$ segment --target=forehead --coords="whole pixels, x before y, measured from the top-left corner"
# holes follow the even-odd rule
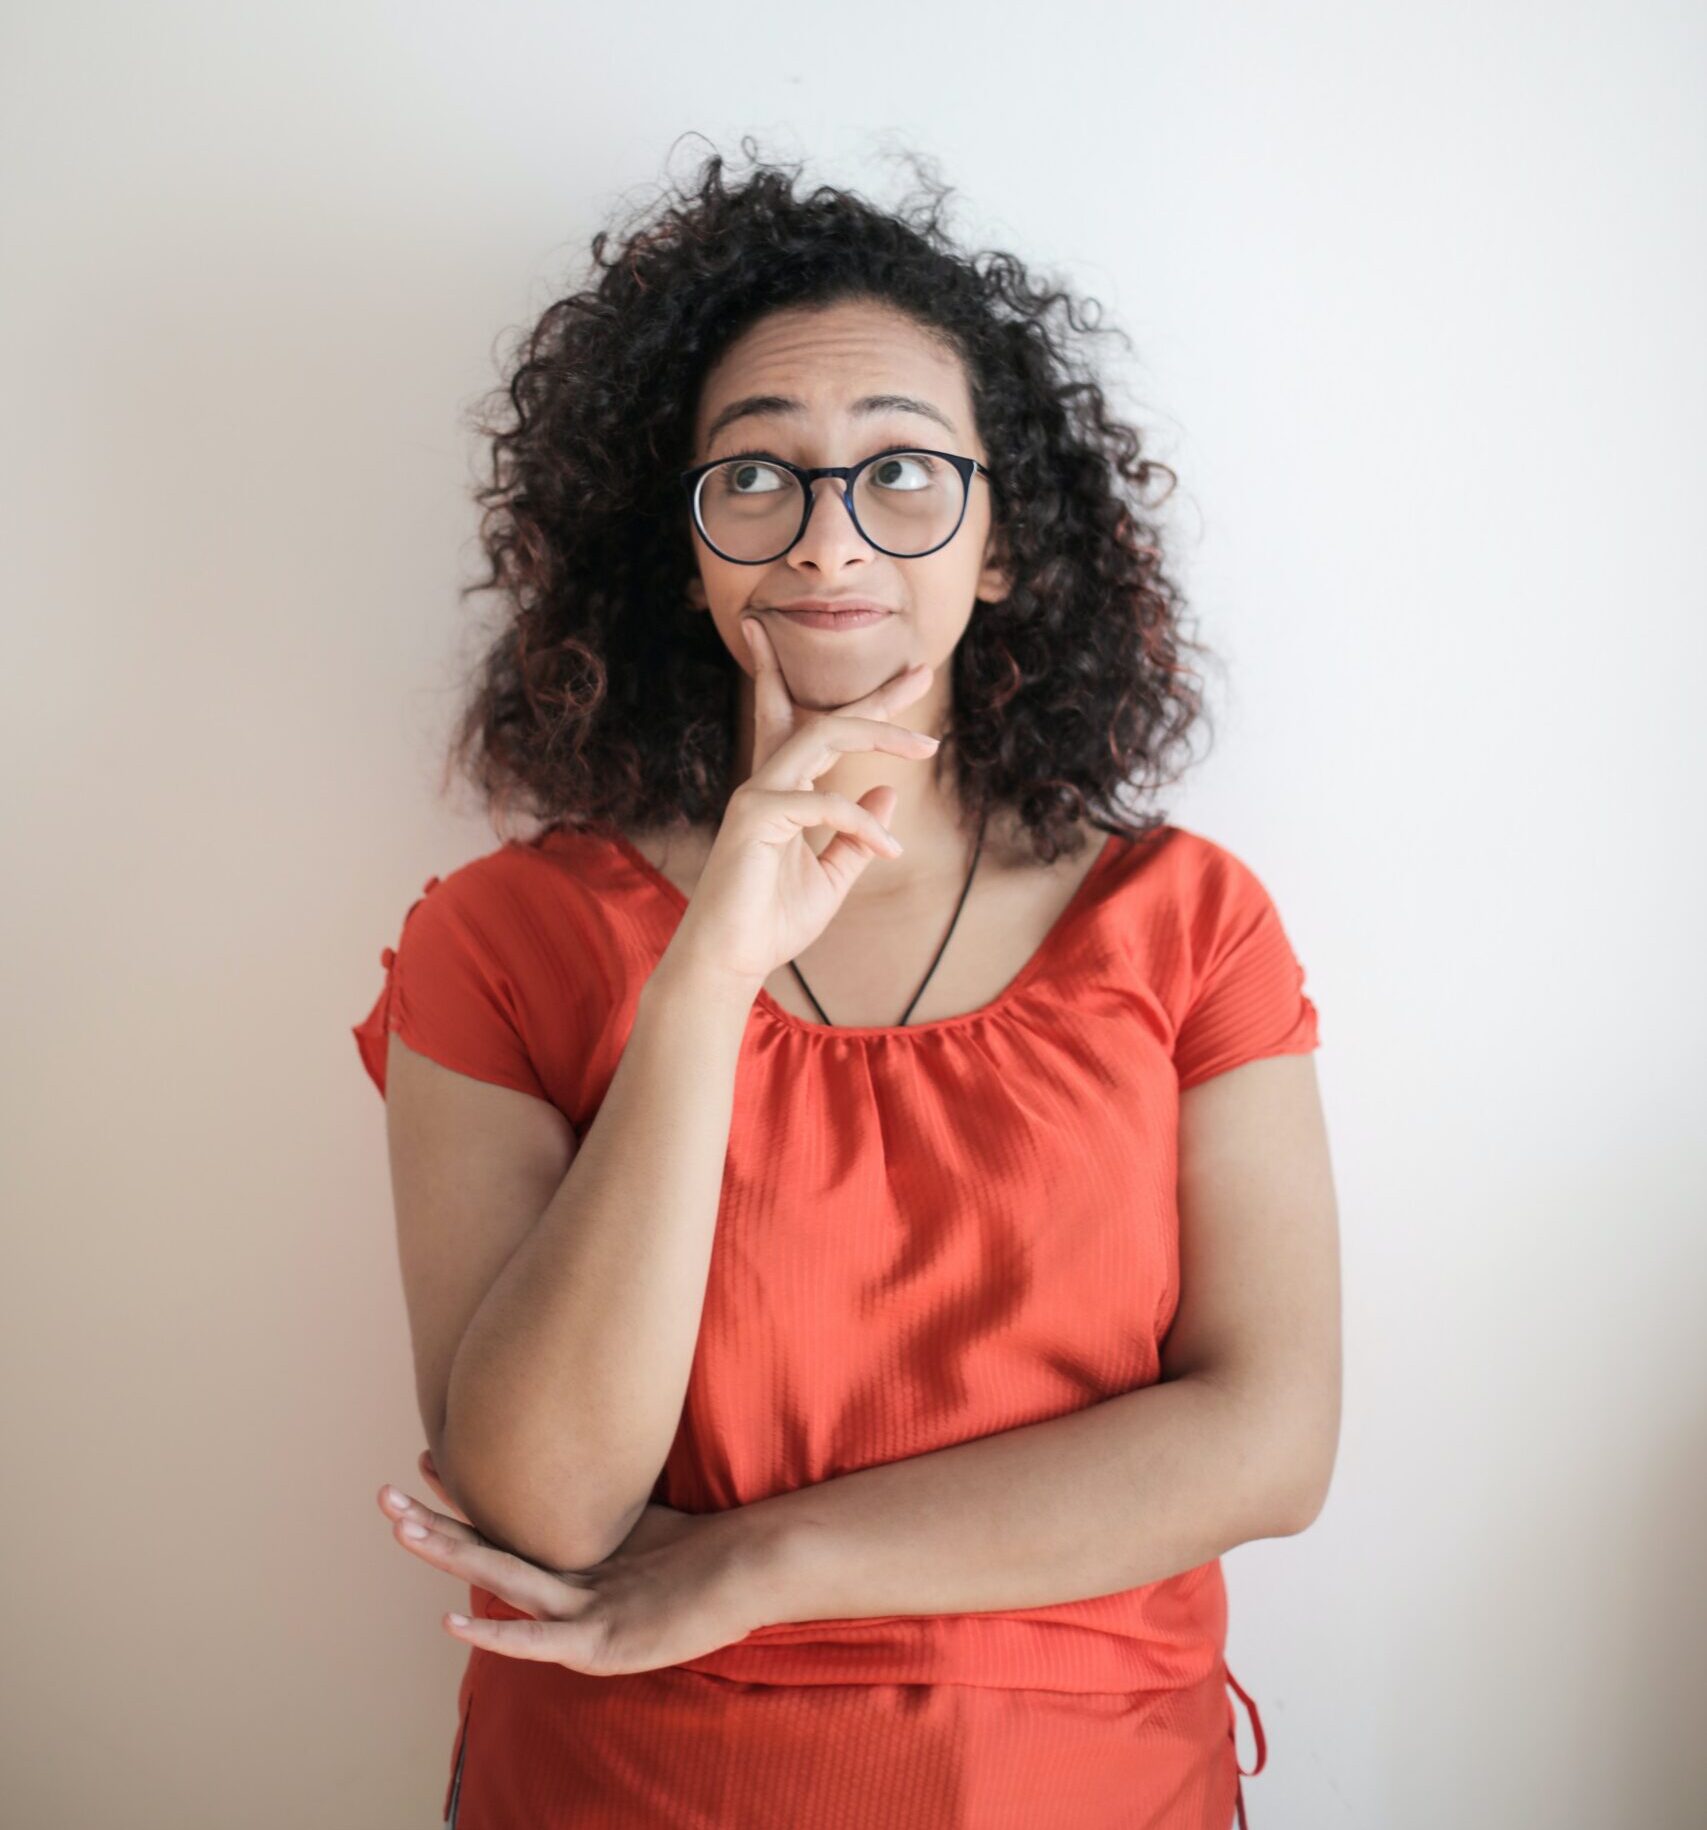
[[[932,423],[963,435],[973,416],[963,365],[954,351],[903,312],[862,302],[841,304],[817,310],[787,309],[773,312],[750,327],[719,357],[702,386],[695,416],[695,439],[703,444],[720,418],[747,403],[777,402],[776,420],[869,418],[871,396],[893,396],[934,408],[948,424]],[[779,405],[787,400],[801,403],[798,409],[784,413]]]

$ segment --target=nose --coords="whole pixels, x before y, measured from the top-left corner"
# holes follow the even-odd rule
[[[855,526],[844,482],[835,478],[819,478],[811,485],[811,499],[806,524],[798,541],[787,556],[792,561],[808,560],[828,569],[844,564],[850,558],[865,558],[874,551]]]

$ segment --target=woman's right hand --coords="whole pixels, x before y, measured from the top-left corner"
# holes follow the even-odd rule
[[[815,780],[843,753],[871,749],[922,760],[935,754],[939,740],[887,721],[927,689],[933,671],[927,663],[903,670],[864,696],[826,713],[797,706],[786,684],[767,632],[756,617],[743,615],[742,624],[754,661],[754,761],[750,776],[731,793],[722,822],[666,954],[755,992],[773,971],[801,953],[826,928],[853,884],[874,856],[898,856],[901,848],[883,823],[894,813],[896,791],[885,783],[857,799],[815,788]],[[831,841],[816,855],[803,835],[819,825],[835,829]]]

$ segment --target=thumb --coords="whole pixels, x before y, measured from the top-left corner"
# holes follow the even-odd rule
[[[863,805],[888,827],[898,803],[898,791],[892,784],[881,784],[860,797],[859,804]]]
[[[847,832],[837,831],[816,860],[835,885],[839,900],[875,857],[865,840]],[[887,828],[898,800],[898,793],[892,785],[881,784],[866,791],[856,802]]]

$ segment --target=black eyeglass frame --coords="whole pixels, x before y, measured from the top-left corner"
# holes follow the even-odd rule
[[[813,485],[818,478],[835,477],[841,485],[841,497],[855,529],[874,549],[890,557],[919,558],[940,550],[954,538],[963,522],[969,501],[972,476],[982,474],[994,489],[996,480],[987,466],[970,457],[911,444],[888,447],[850,466],[802,467],[768,453],[740,453],[703,463],[680,473],[679,479],[689,499],[690,515],[696,533],[715,554],[731,563],[750,565],[770,564],[788,554],[804,534],[817,499]],[[963,483],[962,506],[953,528],[941,541],[919,553],[896,553],[875,541],[860,524],[852,500],[858,477],[872,463],[911,452],[942,459],[955,469]],[[704,477],[724,464],[757,461],[788,472],[799,482],[804,500],[803,513],[795,534],[780,551],[764,559],[737,559],[717,547],[704,529],[699,506],[700,487]]]

